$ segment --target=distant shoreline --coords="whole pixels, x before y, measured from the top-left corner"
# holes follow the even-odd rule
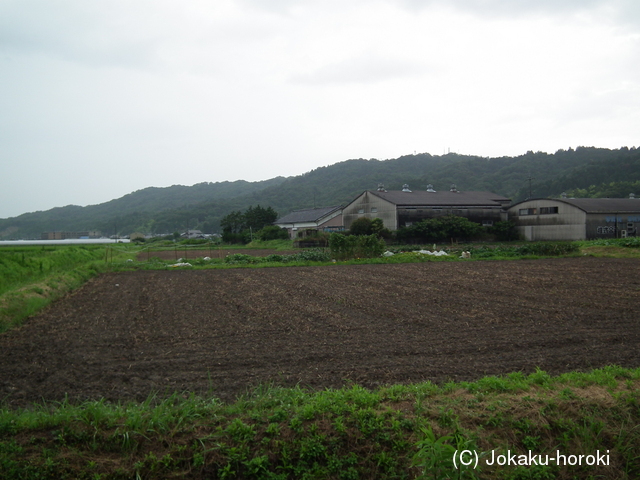
[[[130,243],[130,239],[118,239],[118,240],[106,238],[101,238],[99,239],[76,239],[54,240],[20,240],[0,241],[0,246],[16,246],[39,245],[65,245],[88,244],[105,244],[126,243]]]

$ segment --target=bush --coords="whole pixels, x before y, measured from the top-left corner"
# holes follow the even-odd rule
[[[351,235],[346,236],[338,233],[332,233],[329,239],[329,247],[332,255],[337,259],[362,258],[371,258],[380,256],[384,251],[386,247],[386,243],[375,235],[365,235],[361,236]]]
[[[533,243],[520,246],[516,248],[516,252],[520,255],[531,255],[552,256],[563,255],[579,252],[579,245],[575,243],[568,243]]]
[[[372,220],[366,217],[362,217],[353,221],[348,232],[352,235],[372,235]]]
[[[489,232],[495,235],[497,241],[514,241],[519,239],[519,235],[517,231],[515,223],[510,221],[503,221],[497,222],[489,229]]]
[[[225,231],[222,236],[222,242],[229,244],[245,244],[250,242],[251,238],[250,232],[246,231],[241,233],[234,233]]]
[[[390,230],[384,227],[383,219],[378,218],[370,219],[365,217],[361,217],[354,221],[351,225],[349,232],[352,235],[375,235],[382,238],[391,238],[392,234]]]
[[[284,240],[289,239],[289,234],[287,230],[273,225],[271,226],[267,226],[262,229],[256,233],[257,238],[262,241],[277,240]]]
[[[482,226],[463,217],[449,215],[441,217],[423,220],[409,227],[403,227],[397,230],[396,237],[399,241],[441,242],[446,242],[453,238],[459,240],[471,240],[479,237],[485,232]]]
[[[261,259],[258,257],[254,257],[249,255],[243,254],[233,254],[227,255],[224,259],[224,263],[229,264],[252,264],[259,263]]]

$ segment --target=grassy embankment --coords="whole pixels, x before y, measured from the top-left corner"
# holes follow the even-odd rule
[[[42,478],[73,479],[195,478],[324,479],[480,478],[493,479],[634,479],[640,477],[640,371],[611,367],[587,373],[572,373],[553,378],[541,371],[527,376],[517,372],[503,377],[488,377],[472,383],[394,385],[371,392],[357,386],[335,390],[315,391],[263,387],[231,404],[220,404],[216,399],[177,394],[168,398],[150,397],[147,402],[116,405],[98,401],[78,405],[62,404],[37,406],[27,410],[0,409],[0,471],[4,479]],[[479,470],[456,470],[452,462],[455,449],[475,451],[480,455]],[[529,455],[530,451],[548,465],[517,465],[523,457],[516,457],[515,464],[487,465],[494,455]],[[583,465],[557,465],[544,456],[556,457],[558,451],[568,464],[580,461]]]
[[[107,269],[111,262],[120,262],[131,257],[123,247],[109,251],[104,246],[88,245],[56,246],[0,247],[0,333],[18,325],[26,318],[56,299],[86,282],[90,278]]]

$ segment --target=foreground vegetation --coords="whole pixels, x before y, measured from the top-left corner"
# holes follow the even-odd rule
[[[394,385],[371,392],[356,385],[337,390],[312,391],[302,388],[287,389],[264,386],[230,404],[221,404],[214,396],[202,397],[191,395],[152,396],[144,403],[111,404],[101,401],[40,405],[24,410],[0,409],[0,471],[5,479],[40,478],[73,479],[167,478],[344,479],[460,478],[531,479],[575,478],[628,479],[640,477],[640,370],[610,367],[586,373],[572,373],[553,378],[541,370],[528,376],[517,372],[503,377],[488,377],[472,383]],[[567,457],[600,453],[605,460],[598,465],[541,465],[489,465],[491,457],[501,455],[556,455],[556,451]],[[478,469],[455,469],[452,456],[456,450],[467,450],[479,453]]]

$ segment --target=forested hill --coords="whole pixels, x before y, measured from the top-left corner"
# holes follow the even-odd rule
[[[136,231],[151,233],[168,233],[193,228],[209,233],[219,231],[219,220],[233,210],[243,210],[252,205],[274,208],[281,216],[295,209],[346,204],[363,191],[376,188],[382,182],[388,190],[401,189],[406,182],[412,190],[426,189],[429,183],[437,190],[449,189],[453,183],[461,190],[485,190],[509,197],[515,202],[528,198],[530,189],[533,197],[559,197],[562,192],[585,192],[591,196],[597,196],[598,188],[592,187],[604,184],[611,186],[612,182],[625,182],[623,189],[640,180],[640,149],[626,147],[614,150],[589,147],[580,147],[549,154],[542,152],[528,152],[522,156],[493,158],[452,154],[434,156],[427,154],[409,155],[386,161],[357,159],[315,169],[303,175],[254,183],[244,182],[201,184],[190,187],[148,188],[100,205],[84,207],[66,207],[0,220],[0,237],[9,238],[39,237],[41,231],[66,230],[100,230],[105,234],[126,234]]]
[[[0,220],[0,239],[19,238],[39,238],[42,231],[77,231],[98,230],[107,235],[126,232],[130,234],[132,225],[138,226],[143,230],[152,228],[156,216],[168,211],[200,204],[205,201],[218,201],[238,196],[244,196],[284,182],[285,177],[277,177],[266,181],[256,182],[239,181],[210,183],[205,182],[190,186],[176,185],[162,188],[150,187],[136,191],[105,203],[83,207],[73,205],[25,214],[16,217]]]

